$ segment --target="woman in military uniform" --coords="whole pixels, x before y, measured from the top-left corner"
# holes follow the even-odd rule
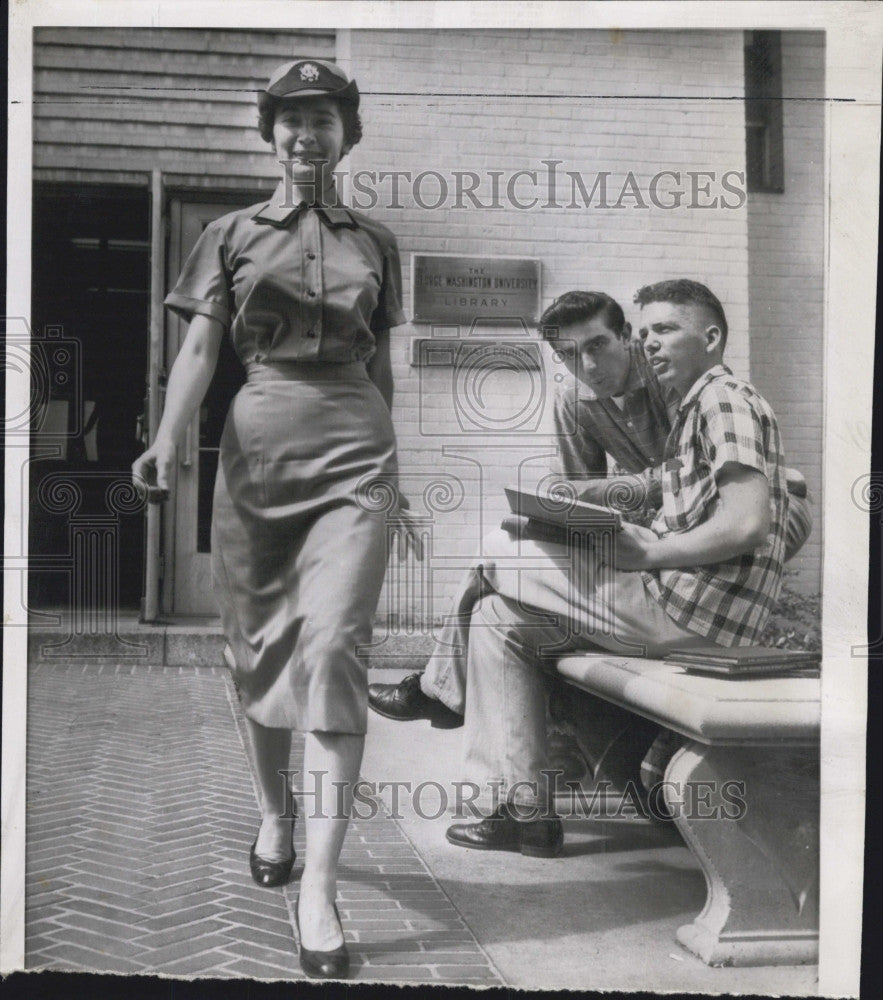
[[[394,235],[376,221],[338,205],[332,172],[361,136],[358,87],[333,63],[302,59],[280,66],[259,96],[259,130],[283,166],[283,178],[272,201],[224,216],[205,228],[165,305],[191,323],[170,375],[163,417],[155,442],[132,467],[159,498],[166,497],[176,444],[210,384],[222,338],[228,335],[249,376],[230,406],[221,442],[212,521],[212,574],[228,644],[227,655],[243,701],[261,799],[262,822],[250,854],[251,873],[260,885],[279,885],[288,880],[294,859],[292,810],[281,771],[288,769],[292,729],[305,732],[305,777],[314,775],[324,810],[306,809],[306,856],[296,913],[303,971],[318,977],[344,977],[349,962],[335,905],[337,865],[363,750],[367,704],[365,668],[355,656],[358,644],[368,643],[387,558],[384,515],[367,502],[372,482],[396,483],[396,452],[390,409],[393,400],[388,329],[402,323],[400,262]],[[340,787],[350,795],[339,812]]]

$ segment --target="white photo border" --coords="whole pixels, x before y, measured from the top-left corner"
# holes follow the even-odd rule
[[[30,315],[33,28],[39,26],[253,27],[260,25],[372,28],[465,27],[655,29],[792,29],[825,31],[825,82],[827,102],[824,475],[823,670],[820,951],[818,995],[858,996],[860,971],[865,789],[865,737],[867,660],[852,650],[867,643],[866,603],[854,596],[867,594],[868,511],[857,509],[850,490],[870,468],[877,268],[882,17],[880,7],[859,2],[563,3],[282,2],[266,0],[155,2],[151,0],[117,0],[113,2],[29,0],[11,5],[9,42],[8,323]],[[6,448],[4,660],[0,973],[24,967],[25,751],[27,623],[16,620],[21,574],[11,563],[27,535],[26,510],[15,495],[27,449]],[[27,411],[30,391],[27,376],[7,371],[6,419]]]

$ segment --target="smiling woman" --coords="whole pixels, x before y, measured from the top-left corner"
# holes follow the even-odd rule
[[[344,124],[336,103],[326,98],[317,97],[305,99],[294,104],[283,104],[277,112],[273,130],[273,147],[278,158],[286,162],[294,185],[300,189],[317,183],[319,195],[333,185],[333,171],[341,158],[350,149],[344,140]]]
[[[381,224],[339,206],[332,171],[361,136],[357,85],[331,62],[303,59],[280,66],[259,98],[259,130],[284,168],[283,179],[272,201],[229,214],[206,226],[165,305],[191,324],[169,379],[163,417],[154,443],[132,468],[159,498],[168,494],[175,445],[207,389],[224,338],[229,337],[249,376],[231,403],[220,444],[212,517],[212,577],[228,646],[226,657],[243,701],[255,774],[260,790],[261,825],[248,856],[253,879],[264,888],[285,884],[292,870],[295,809],[281,774],[288,770],[292,729],[305,732],[304,772],[315,779],[314,801],[342,803],[332,816],[313,810],[305,818],[307,851],[296,912],[302,968],[310,976],[344,978],[350,964],[335,904],[337,866],[363,750],[367,710],[367,675],[355,649],[368,641],[387,561],[385,512],[359,500],[371,481],[397,481],[396,443],[390,415],[392,399],[389,329],[402,323],[400,265],[395,236]]]
[[[258,99],[259,129],[262,138],[272,145],[277,156],[285,165],[284,182],[304,197],[308,204],[322,200],[323,192],[333,192],[333,172],[338,163],[362,138],[362,123],[358,112],[359,94],[354,81],[349,81],[340,69],[332,64],[315,60],[310,63],[297,62],[279,67]]]

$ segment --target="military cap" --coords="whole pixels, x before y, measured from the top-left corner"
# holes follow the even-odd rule
[[[277,68],[271,76],[265,89],[266,93],[280,99],[314,96],[328,96],[351,103],[357,107],[359,103],[359,93],[355,80],[350,80],[341,68],[335,64],[324,60],[314,59],[300,59],[284,64]]]

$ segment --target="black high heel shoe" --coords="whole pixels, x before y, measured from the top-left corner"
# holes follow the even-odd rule
[[[289,790],[289,797],[292,841],[290,858],[277,861],[261,858],[256,852],[257,837],[251,847],[249,861],[252,878],[261,887],[277,887],[285,884],[289,881],[292,869],[296,859],[296,853],[293,840],[295,824],[297,816],[297,803],[293,794]]]
[[[350,968],[349,954],[345,942],[333,950],[324,951],[307,949],[303,945],[299,922],[299,895],[295,903],[295,918],[299,942],[299,959],[302,970],[308,977],[326,979],[344,979],[349,976]],[[340,919],[336,904],[332,904],[339,926]]]

